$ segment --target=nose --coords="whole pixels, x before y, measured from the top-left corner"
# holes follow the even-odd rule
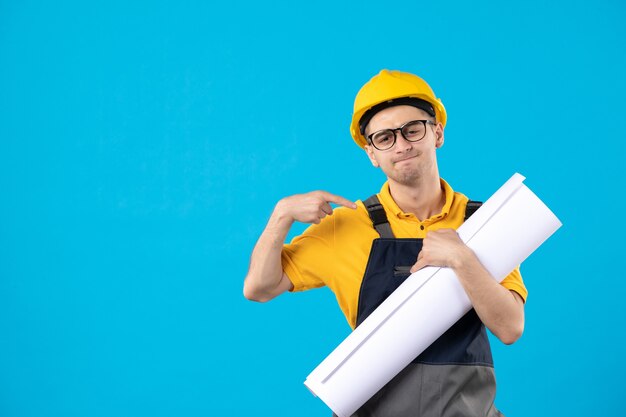
[[[399,153],[403,153],[407,150],[411,150],[413,146],[413,142],[406,140],[402,134],[400,129],[395,129],[394,132],[396,144],[395,142],[395,151]]]

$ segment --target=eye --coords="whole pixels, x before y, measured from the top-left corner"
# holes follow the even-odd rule
[[[424,125],[420,122],[415,121],[417,122],[412,122],[404,127],[403,130],[405,136],[410,137],[414,137],[422,135],[424,131]]]
[[[383,131],[385,132],[379,132],[373,135],[372,140],[372,141],[378,145],[383,145],[388,144],[393,141],[393,133],[392,133],[388,131]]]

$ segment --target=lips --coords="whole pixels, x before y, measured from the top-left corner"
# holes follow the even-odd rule
[[[405,157],[392,161],[395,163],[396,163],[409,160],[417,157],[417,155],[413,155]]]

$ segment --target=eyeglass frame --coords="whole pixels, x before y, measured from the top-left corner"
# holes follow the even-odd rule
[[[366,138],[369,144],[379,151],[386,151],[392,149],[395,145],[397,141],[397,136],[396,132],[399,131],[403,138],[407,141],[413,143],[418,142],[423,139],[426,135],[426,124],[435,125],[437,124],[434,121],[425,119],[418,119],[416,120],[412,120],[405,123],[398,128],[381,129],[367,136]],[[408,125],[416,122],[421,122],[424,127],[424,135],[420,138],[415,140],[407,139],[402,130]],[[381,149],[374,144],[372,140],[372,136],[383,131],[391,131],[393,134],[393,141],[391,145],[387,148]]]

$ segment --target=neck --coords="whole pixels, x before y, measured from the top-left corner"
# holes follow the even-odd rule
[[[410,185],[402,184],[389,180],[390,193],[396,203],[404,213],[412,213],[421,221],[429,218],[441,212],[445,203],[445,194],[442,190],[440,180],[438,176],[434,176],[430,178],[421,178],[421,181]]]

